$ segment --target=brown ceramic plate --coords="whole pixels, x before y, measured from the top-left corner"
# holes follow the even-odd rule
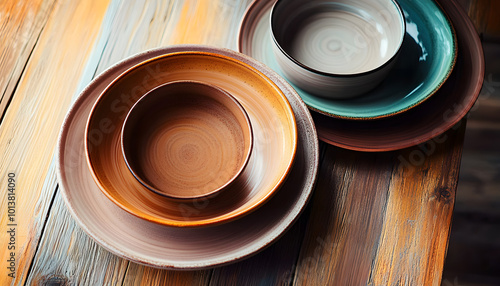
[[[178,51],[147,60],[131,68],[117,78],[106,88],[93,107],[87,126],[88,140],[85,141],[90,169],[97,183],[106,196],[125,210],[141,218],[161,224],[180,227],[194,227],[225,222],[254,210],[272,196],[286,178],[293,163],[297,142],[296,123],[292,108],[281,90],[265,75],[251,66],[234,58],[219,54],[217,49],[206,49],[202,51]],[[121,151],[120,136],[124,120],[132,105],[150,90],[161,84],[180,80],[190,80],[211,84],[228,92],[240,102],[250,118],[254,139],[253,149],[248,163],[245,169],[228,189],[211,198],[209,205],[206,198],[187,203],[180,203],[150,191],[137,180],[128,169]],[[205,207],[196,208],[201,205]]]
[[[317,174],[319,157],[317,137],[312,119],[307,108],[287,82],[263,65],[248,57],[227,49],[218,49],[218,53],[235,58],[257,69],[273,80],[285,94],[296,116],[298,136],[296,158],[288,178],[283,185],[269,201],[256,211],[236,220],[223,224],[201,228],[181,228],[171,227],[146,221],[128,213],[106,198],[94,181],[87,165],[84,144],[85,127],[90,110],[100,94],[111,81],[127,69],[145,60],[173,52],[190,50],[197,51],[205,51],[212,48],[196,46],[178,46],[149,51],[129,58],[108,69],[91,82],[75,102],[69,112],[63,125],[58,144],[57,173],[63,197],[71,213],[82,229],[101,245],[113,253],[130,260],[150,266],[179,269],[200,269],[230,263],[246,257],[264,248],[277,239],[294,221],[303,209],[311,194]]]
[[[422,103],[403,113],[375,120],[357,121],[335,118],[312,111],[319,138],[327,143],[349,149],[364,151],[387,151],[401,149],[424,142],[442,133],[450,128],[466,115],[478,97],[484,76],[484,60],[480,41],[472,24],[464,11],[454,2],[450,0],[440,0],[439,3],[454,25],[458,43],[458,52],[456,64],[449,78],[437,92]],[[263,29],[268,29],[267,22],[261,25],[256,25],[248,22],[258,21],[271,6],[273,1],[268,2],[261,0],[257,0],[250,6],[242,23],[241,27],[251,27],[240,31],[239,40],[239,51],[259,50],[255,47],[245,45],[244,37],[255,34],[264,34]],[[259,54],[257,58],[262,57],[272,53]],[[272,58],[266,58],[264,62],[272,62]],[[262,43],[252,43],[259,47]]]
[[[435,95],[413,109],[393,117],[372,121],[355,122],[351,121],[331,118],[312,111],[320,139],[330,144],[350,149],[364,151],[387,151],[400,149],[419,144],[424,142],[443,133],[461,120],[473,106],[480,92],[484,76],[484,58],[480,40],[474,27],[467,15],[458,4],[450,0],[439,0],[438,2],[450,18],[454,26],[457,36],[459,50],[456,65],[450,77]]]

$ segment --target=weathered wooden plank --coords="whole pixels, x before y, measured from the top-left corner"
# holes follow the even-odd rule
[[[236,46],[236,39],[238,24],[249,1],[220,0],[216,1],[204,0],[196,0],[192,1],[176,1],[160,14],[153,14],[151,19],[146,18],[136,24],[137,35],[147,34],[147,41],[135,52],[164,45],[183,44],[204,44],[232,48]],[[212,270],[181,272],[155,269],[131,263],[125,278],[125,285],[207,285]],[[127,22],[128,18],[121,18],[122,23]],[[111,56],[105,52],[103,58]]]
[[[293,226],[268,248],[248,259],[243,260],[231,265],[214,269],[210,283],[210,285],[290,285],[293,280],[300,248],[302,243],[310,211],[310,204],[298,219]],[[294,166],[294,171],[290,173],[286,183],[291,183],[291,186],[295,186],[296,190],[300,190],[307,185],[302,182],[301,167]],[[288,205],[286,196],[286,192],[277,195],[284,205]],[[326,144],[320,144],[320,162],[323,157]],[[298,156],[303,155],[304,150],[300,150],[303,144],[299,143]],[[289,191],[294,192],[293,188],[286,188],[279,191]],[[304,162],[304,158],[297,158],[296,162]],[[303,131],[299,126],[299,132]],[[269,219],[274,219],[270,216]]]
[[[420,146],[408,149],[399,156],[400,161],[392,176],[382,232],[379,245],[373,261],[372,274],[369,281],[373,285],[440,285],[451,225],[451,221],[459,172],[465,126],[465,119],[451,130],[435,138]]]
[[[492,36],[496,38],[500,37],[500,20],[497,14],[500,9],[500,2],[493,0],[477,0],[470,2],[468,13],[475,25],[479,33],[488,36]]]
[[[253,1],[249,0],[219,0],[215,1],[205,0],[194,0],[190,1],[185,1],[181,8],[177,13],[178,19],[175,25],[175,29],[171,29],[168,25],[166,30],[173,32],[166,34],[162,42],[164,44],[205,44],[228,48],[235,49],[236,45],[239,23],[247,6]]]
[[[306,235],[297,266],[294,285],[439,285],[446,251],[459,167],[464,128],[464,124],[457,130],[452,130],[420,146],[408,149],[401,153],[397,152],[373,154],[354,152],[328,147],[320,171],[320,176],[313,200],[312,211]]]
[[[123,285],[159,285],[186,286],[207,285],[210,277],[210,271],[167,271],[150,267],[140,265],[130,262]]]
[[[35,44],[52,10],[55,0],[46,0],[24,1],[20,2],[16,0],[5,0],[0,2],[0,118],[1,118],[24,69]]]
[[[70,217],[59,192],[57,192],[53,208],[51,209],[47,225],[39,246],[39,251],[33,264],[30,275],[27,280],[27,285],[122,285],[124,276],[128,266],[128,262],[110,253],[95,243],[92,239],[85,235],[73,220],[59,220],[54,217]]]
[[[294,277],[296,284],[319,285],[337,284],[342,285],[357,284],[404,284],[404,280],[394,280],[402,275],[396,271],[390,272],[389,276],[381,276],[385,267],[395,269],[409,260],[426,260],[421,257],[394,256],[395,250],[391,241],[416,253],[428,254],[435,250],[438,260],[444,252],[448,230],[443,230],[451,213],[454,190],[453,186],[458,168],[449,158],[460,158],[461,135],[451,132],[448,142],[454,141],[455,145],[443,143],[409,174],[416,175],[416,185],[407,186],[408,180],[400,169],[393,170],[394,162],[400,162],[395,153],[373,154],[350,152],[333,147],[327,147],[327,163],[323,163],[304,246],[299,259],[297,271],[279,264],[286,275],[273,273],[276,261],[293,261],[295,253],[286,249],[300,243],[301,227],[296,226],[274,246],[242,263],[214,270],[212,281],[215,285],[236,282],[258,284],[286,283],[289,277]],[[65,2],[57,6],[39,42],[0,131],[0,150],[4,153],[0,165],[1,175],[13,170],[18,176],[18,223],[25,231],[17,238],[24,255],[20,277],[11,283],[23,283],[55,189],[54,163],[50,164],[59,126],[78,83],[80,89],[94,75],[125,56],[160,45],[182,43],[202,43],[233,48],[238,22],[247,3],[229,0],[167,1],[152,1],[114,1],[111,5],[113,12],[107,14],[97,46],[89,58],[89,53],[107,3],[89,3]],[[187,272],[175,272],[144,267],[113,256],[98,246],[75,226],[58,194],[54,202],[28,283],[67,282],[77,284],[121,284],[155,285],[168,282],[195,285],[207,284],[211,271]],[[419,229],[438,232],[434,239],[416,232],[415,227],[406,225],[413,214],[395,207],[387,208],[387,201],[412,205],[423,222]],[[428,240],[430,249],[420,250],[418,243],[407,245],[411,238],[400,239],[398,227],[405,229],[405,234],[418,234],[422,238],[416,242]],[[428,271],[432,275],[425,281],[435,281],[442,261],[432,262],[428,265],[423,265],[415,282]],[[449,187],[450,198],[443,204],[441,197],[432,194],[430,187]],[[451,180],[437,183],[438,174]],[[406,151],[410,157],[412,152],[422,150],[417,147]],[[425,203],[414,206],[410,203],[419,199]],[[7,241],[7,236],[3,233],[0,242]],[[6,181],[2,180],[2,193],[5,189]],[[380,237],[389,237],[385,245]],[[2,206],[6,205],[5,196],[2,196]],[[2,227],[7,218],[2,215]],[[406,272],[410,266],[402,265]],[[27,92],[38,94],[30,97]],[[87,61],[86,72],[82,69]]]
[[[56,186],[55,171],[51,164],[54,153],[59,130],[76,88],[84,65],[94,44],[107,6],[107,1],[62,1],[55,5],[34,50],[13,98],[3,120],[0,131],[0,175],[0,196],[2,211],[6,210],[7,202],[7,172],[16,173],[16,233],[15,237],[16,279],[8,277],[6,258],[0,261],[0,285],[20,284],[25,280],[38,243]],[[0,245],[7,245],[9,238],[3,230],[0,234]],[[1,227],[5,229],[8,217],[2,213]],[[0,250],[0,257],[7,257],[7,248],[3,246]]]
[[[386,153],[378,154],[349,151],[328,145],[321,165],[319,176],[312,203],[312,210],[297,266],[294,282],[295,285],[365,285],[370,273],[371,259],[377,246],[382,227],[384,212],[394,159],[392,153]]]
[[[293,279],[297,259],[305,231],[309,210],[303,213],[293,227],[289,230],[277,241],[267,249],[256,255],[250,258],[228,266],[216,268],[213,271],[212,277],[209,284],[214,286],[223,285],[284,285],[289,285]]]

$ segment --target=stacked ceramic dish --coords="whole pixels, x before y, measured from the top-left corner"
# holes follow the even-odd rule
[[[366,151],[396,150],[424,142],[442,133],[460,121],[475,103],[482,84],[484,63],[480,41],[471,22],[453,0],[397,0],[343,1],[255,0],[242,19],[238,41],[240,53],[225,49],[193,45],[174,46],[150,51],[130,57],[111,67],[92,81],[74,103],[64,123],[58,145],[58,177],[63,196],[71,213],[86,233],[111,252],[133,261],[156,267],[179,269],[199,269],[234,262],[257,252],[277,239],[296,220],[309,198],[317,175],[318,163],[318,137],[328,143],[350,149]]]
[[[453,0],[427,0],[421,1],[399,0],[356,1],[318,0],[311,1],[287,0],[269,1],[257,0],[251,4],[241,23],[238,41],[239,51],[251,56],[267,65],[288,80],[311,110],[320,139],[328,143],[350,149],[365,151],[384,151],[400,149],[424,142],[442,133],[456,124],[471,108],[478,96],[483,80],[484,61],[480,42],[473,26],[464,12]]]
[[[93,80],[76,101],[65,120],[59,141],[58,176],[65,200],[75,218],[86,232],[100,244],[112,252],[133,261],[159,267],[181,269],[196,269],[229,263],[245,257],[267,246],[284,232],[298,216],[308,200],[316,178],[318,165],[318,144],[312,118],[306,106],[292,87],[273,71],[247,56],[230,50],[194,45],[183,45],[154,50],[131,57],[110,68]]]

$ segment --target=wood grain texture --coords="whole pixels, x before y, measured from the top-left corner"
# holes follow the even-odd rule
[[[210,277],[211,270],[199,271],[167,271],[145,266],[130,262],[123,285],[159,285],[186,286],[190,285],[194,286],[199,285],[207,285]]]
[[[277,242],[261,253],[236,264],[204,271],[177,272],[151,268],[129,262],[108,252],[83,233],[69,214],[57,191],[53,158],[56,138],[63,118],[73,98],[95,75],[125,57],[144,50],[170,44],[193,43],[235,48],[238,24],[249,1],[222,0],[146,1],[71,1],[57,1],[52,9],[10,105],[0,129],[0,175],[12,171],[18,175],[18,277],[14,280],[7,279],[5,271],[0,271],[0,285],[107,285],[439,285],[446,250],[459,166],[465,124],[438,137],[434,147],[424,145],[399,152],[373,154],[348,151],[324,144],[320,176],[313,200],[307,213]],[[1,207],[5,206],[6,181],[3,176],[0,180]],[[8,238],[4,231],[0,235],[0,244],[4,245]],[[6,69],[11,74],[16,74],[12,61]],[[6,217],[2,214],[1,229],[6,225]],[[1,247],[0,257],[6,257],[5,248]],[[5,259],[1,259],[0,267],[5,270]]]
[[[500,284],[500,123],[500,43],[483,42],[483,49],[485,53],[485,82],[478,100],[469,115],[467,121],[460,174],[448,251],[443,272],[443,286],[462,285],[492,286]]]
[[[398,156],[399,161],[394,170],[391,181],[384,220],[383,228],[377,253],[374,259],[370,283],[374,285],[440,285],[443,267],[447,249],[460,165],[465,127],[465,119],[447,132],[417,147],[408,149]]]
[[[327,146],[320,170],[319,178],[313,199],[311,216],[295,274],[295,285],[365,285],[370,273],[371,263],[370,259],[376,249],[382,227],[384,212],[394,159],[392,153],[366,153],[350,151],[331,146]]]
[[[50,13],[54,6],[55,0],[40,0],[20,2],[16,0],[5,0],[0,2],[0,69],[1,73],[0,80],[0,118],[1,118],[8,104],[30,56],[41,32],[46,23]]]
[[[98,245],[81,230],[74,221],[69,219],[63,220],[55,219],[58,217],[67,218],[71,217],[65,206],[62,198],[59,192],[57,192],[48,220],[43,237],[40,243],[37,255],[30,272],[31,273],[26,282],[29,285],[48,285],[60,283],[64,285],[122,285],[124,276],[128,266],[128,262],[108,252]],[[86,252],[81,252],[83,248]]]
[[[110,3],[105,17],[102,21],[100,36],[85,66],[80,66],[84,72],[78,82],[80,90],[96,75],[118,61],[133,54],[170,43],[188,43],[183,40],[178,40],[172,31],[177,29],[180,11],[200,6],[215,5],[211,10],[195,9],[196,13],[193,17],[207,17],[212,20],[213,24],[208,25],[207,29],[196,38],[189,38],[198,43],[226,46],[236,38],[236,25],[221,25],[228,22],[237,23],[247,5],[245,1],[239,2],[223,0],[217,1],[128,1],[116,0]],[[130,263],[126,260],[118,258],[92,242],[78,227],[74,227],[74,219],[65,211],[64,215],[49,216],[43,238],[30,275],[30,282],[44,281],[49,278],[77,284],[81,283],[91,285],[105,283],[129,285],[206,285],[212,271],[180,272],[161,270]],[[221,38],[207,37],[205,33],[216,29],[234,32]],[[52,208],[56,210],[65,209],[64,202],[56,196]],[[86,264],[80,267],[75,267],[75,259],[85,261],[94,261],[94,265]],[[198,27],[180,23],[188,26],[183,28],[186,32],[195,31]],[[60,232],[61,225],[69,229]],[[61,253],[70,253],[69,258]],[[219,17],[223,17],[227,20],[223,21]],[[72,243],[68,244],[69,239]]]
[[[478,0],[474,1],[471,1],[469,7],[468,14],[474,23],[479,33],[488,36],[492,36],[498,39],[500,36],[500,19],[498,16],[498,12],[500,9],[500,1],[492,0]]]
[[[17,275],[15,279],[10,278],[7,271],[0,271],[0,285],[19,284],[25,280],[36,249],[56,186],[55,171],[52,160],[60,127],[76,87],[84,65],[94,44],[107,4],[103,1],[66,1],[55,5],[33,52],[1,125],[0,134],[0,173],[2,177],[0,185],[2,212],[6,206],[7,172],[14,172],[17,178],[16,193],[16,215],[17,229],[16,233]],[[7,245],[8,236],[3,230],[0,234],[0,245]],[[1,225],[4,230],[7,217],[2,213]],[[1,247],[0,257],[7,257],[5,252],[7,248]],[[0,268],[6,269],[6,259],[1,259]]]
[[[460,126],[422,145],[399,152],[373,154],[347,151],[328,145],[321,167],[319,179],[313,200],[312,211],[295,274],[294,285],[439,285],[446,252],[455,195],[465,123]]]

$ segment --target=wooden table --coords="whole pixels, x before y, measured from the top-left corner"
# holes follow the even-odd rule
[[[151,48],[182,43],[207,44],[235,49],[239,22],[250,1],[224,0],[146,1],[102,0],[71,1],[61,0],[1,0],[0,5],[0,155],[1,214],[0,253],[0,285],[130,285],[134,284],[201,285],[395,285],[439,285],[448,243],[465,127],[465,121],[430,143],[435,149],[428,144],[395,152],[377,153],[354,152],[322,144],[319,176],[312,200],[295,225],[273,245],[255,256],[232,265],[200,271],[180,272],[150,268],[119,258],[100,247],[82,231],[69,214],[63,201],[56,181],[54,156],[57,137],[64,118],[73,100],[94,76],[125,57]],[[8,213],[9,174],[15,177],[15,208],[14,223]],[[15,228],[15,278],[8,277],[10,253],[11,228]]]

